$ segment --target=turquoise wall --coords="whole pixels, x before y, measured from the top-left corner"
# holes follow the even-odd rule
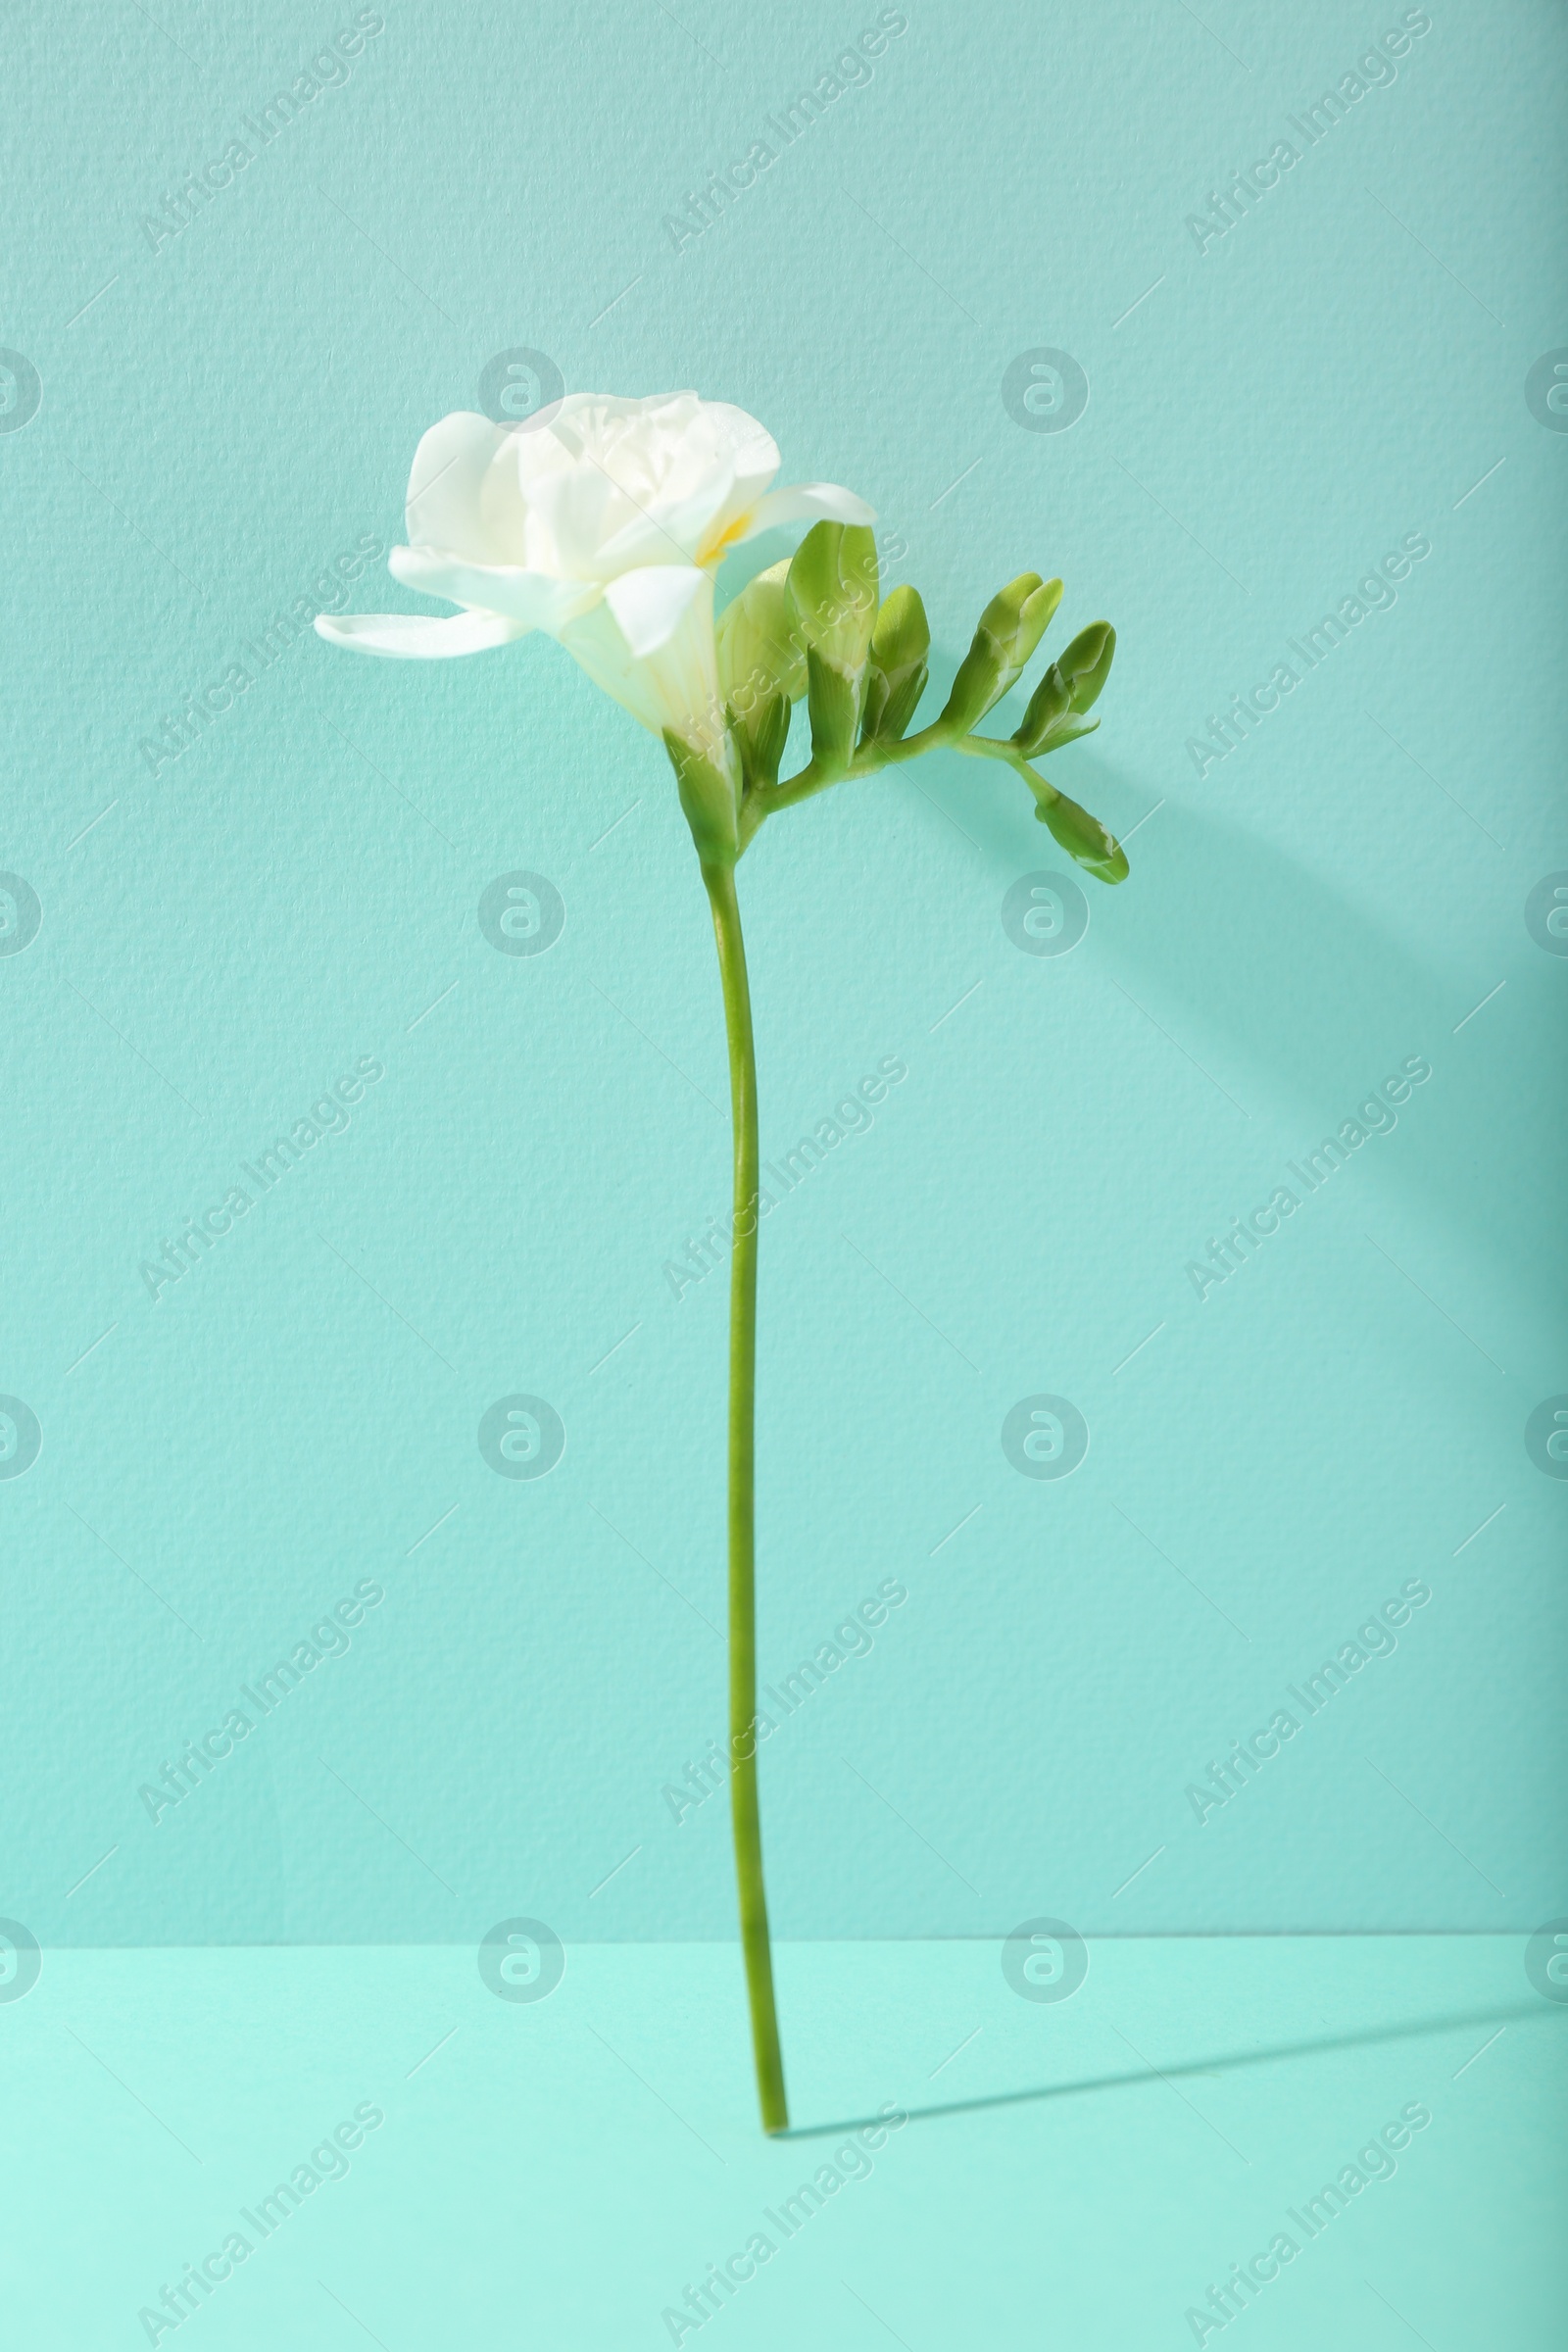
[[[723,1271],[670,1279],[728,1194],[725,1061],[707,906],[662,754],[545,640],[450,665],[359,663],[273,618],[421,605],[384,576],[415,442],[509,351],[544,353],[571,389],[698,389],[759,415],[796,478],[850,483],[880,511],[887,575],[923,589],[943,686],[989,593],[1025,566],[1066,577],[1061,627],[1108,614],[1121,635],[1102,731],[1055,770],[1130,843],[1125,886],[1039,882],[1065,862],[1005,772],[941,755],[771,826],[743,866],[768,1158],[820,1132],[824,1155],[762,1225],[761,1679],[818,1662],[762,1753],[774,1931],[785,1937],[1000,1934],[1044,1913],[1085,1932],[1530,1928],[1560,1911],[1564,1463],[1547,1445],[1567,1380],[1560,1237],[1562,590],[1562,18],[1549,6],[984,6],[320,8],[163,4],[151,15],[67,5],[12,29],[0,466],[9,569],[0,1004],[6,1073],[0,1487],[10,1797],[0,1910],[47,1942],[472,1939],[516,1913],[585,1939],[731,1935],[725,1798],[686,1779],[723,1730]],[[498,1477],[478,1445],[482,1417],[519,1394],[559,1415],[564,1447],[546,1477]],[[561,924],[543,953],[500,953],[484,894],[525,872]],[[176,1280],[141,1270],[236,1188],[250,1202]],[[687,196],[763,140],[776,157],[700,231]],[[252,1728],[174,1802],[164,1770],[236,1711]],[[239,662],[247,683],[177,755],[161,727]],[[1065,1398],[1088,1446],[1065,1477],[1029,1416]],[[821,113],[787,145],[769,117],[814,87]],[[1223,1801],[1209,1768],[1275,1723]],[[1222,1280],[1209,1246],[1273,1202]],[[299,1161],[263,1188],[257,1155],[292,1133]],[[1257,688],[1223,758],[1210,727]]]

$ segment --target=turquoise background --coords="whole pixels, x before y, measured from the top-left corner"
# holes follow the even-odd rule
[[[1065,956],[1020,954],[1000,915],[1018,877],[1064,862],[1005,774],[944,756],[770,826],[741,870],[758,1011],[764,1153],[776,1157],[886,1056],[908,1076],[763,1227],[760,1528],[763,1681],[789,1671],[888,1578],[908,1598],[763,1750],[763,1809],[774,1924],[782,1938],[992,1937],[1044,1913],[1095,1936],[1294,1930],[1529,1930],[1568,1908],[1561,1848],[1562,1488],[1526,1453],[1526,1417],[1567,1385],[1560,1237],[1562,961],[1526,928],[1528,894],[1568,860],[1560,800],[1562,439],[1526,405],[1526,372],[1568,337],[1561,275],[1564,26],[1547,5],[1453,6],[1244,220],[1200,253],[1187,218],[1406,12],[1359,6],[908,7],[906,30],[708,232],[674,249],[663,220],[881,14],[875,7],[407,7],[177,235],[144,225],[357,12],[161,0],[155,12],[65,6],[11,27],[3,342],[38,370],[41,408],[0,440],[9,597],[1,864],[37,893],[38,936],[0,962],[6,1229],[0,1385],[38,1416],[39,1458],[0,1488],[11,1795],[1,1907],[45,1944],[393,1942],[465,1945],[520,1912],[574,1941],[729,1938],[734,1905],[722,1795],[674,1820],[663,1792],[722,1731],[723,1274],[673,1296],[662,1269],[727,1196],[722,1026],[706,906],[662,754],[545,641],[443,667],[358,662],[305,634],[176,760],[138,748],[294,599],[414,610],[377,562],[338,592],[329,567],[363,540],[393,543],[415,442],[511,347],[548,352],[572,389],[698,389],[761,416],[795,478],[842,480],[870,499],[931,612],[943,687],[991,590],[1025,565],[1067,579],[1060,632],[1108,613],[1121,644],[1100,732],[1054,772],[1127,837],[1134,870]],[[1409,1056],[1433,1075],[1245,1270],[1199,1298],[1184,1268]],[[1432,1600],[1246,1790],[1200,1825],[1186,1790],[1411,1578]],[[362,1058],[385,1069],[336,1132],[155,1303],[137,1269]],[[1186,744],[1409,534],[1432,552],[1242,747],[1199,776]],[[237,1751],[154,1824],[138,1792],[365,1579],[385,1596]],[[549,1399],[567,1442],[547,1479],[498,1479],[477,1450],[480,1415],[515,1391]],[[1007,1410],[1040,1392],[1073,1400],[1091,1445],[1068,1480],[1020,1478],[999,1442]],[[478,928],[480,893],[516,868],[550,878],[566,917],[548,955],[502,956]],[[1021,430],[1000,396],[1008,363],[1041,345],[1073,354],[1091,393],[1070,431]]]

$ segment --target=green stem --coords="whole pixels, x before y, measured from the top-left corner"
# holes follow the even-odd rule
[[[958,740],[955,748],[971,756],[1000,760],[1014,767],[1027,766],[1022,755],[1011,741],[987,738],[970,735]]]
[[[734,1226],[730,1313],[728,1468],[729,1718],[732,1814],[742,1941],[762,2126],[771,2134],[787,2128],[788,2118],[775,2004],[762,1864],[756,1748],[755,1446],[756,1319],[759,1201],[759,1141],[755,1054],[748,976],[733,866],[704,863],[702,870],[713,916],[726,1023],[734,1137]]]
[[[740,822],[740,847],[743,852],[766,817],[841,781],[862,778],[955,739],[939,719],[912,737],[894,742],[874,741],[857,749],[846,767],[828,769],[818,765],[814,758],[793,777],[749,792],[743,805]]]
[[[957,741],[954,748],[966,755],[1003,760],[1028,781],[1038,797],[1054,802],[1063,796],[1040,774],[1011,740],[993,739],[970,735]]]

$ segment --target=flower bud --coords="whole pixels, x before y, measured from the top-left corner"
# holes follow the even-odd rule
[[[1115,631],[1108,622],[1099,621],[1088,625],[1070,644],[1059,658],[1057,665],[1071,690],[1071,708],[1076,714],[1087,711],[1099,697],[1108,675],[1115,651]]]
[[[751,701],[780,689],[794,703],[807,693],[805,640],[799,633],[785,582],[791,566],[787,558],[755,577],[718,617],[715,630],[721,695],[743,716]]]
[[[841,774],[848,766],[860,720],[871,637],[877,610],[877,562],[874,538],[868,527],[821,521],[809,531],[790,564],[786,585],[799,635],[806,645],[813,761],[828,774]]]
[[[716,628],[719,687],[740,753],[747,786],[767,787],[775,784],[789,730],[791,704],[807,693],[807,660],[785,585],[789,565],[787,560],[757,576],[720,615]]]
[[[1029,662],[1060,599],[1063,584],[1058,578],[1043,584],[1038,574],[1025,573],[1011,582],[986,606],[969,651],[960,665],[940,723],[953,735],[965,735],[1011,686]]]
[[[1026,757],[1034,757],[1052,738],[1054,731],[1071,712],[1071,690],[1057,662],[1048,669],[1031,698],[1023,720],[1011,738]]]
[[[901,741],[917,707],[927,679],[930,631],[921,599],[912,587],[906,585],[896,589],[879,611],[872,633],[861,740]]]
[[[1042,679],[1012,739],[1027,758],[1059,748],[1098,728],[1099,720],[1082,717],[1097,699],[1108,675],[1115,649],[1115,631],[1107,622],[1095,622],[1077,636]]]
[[[1125,853],[1105,828],[1077,803],[1048,787],[1049,798],[1038,798],[1034,815],[1050,829],[1054,839],[1079,864],[1104,882],[1114,884],[1127,877],[1129,866]]]
[[[877,610],[878,572],[874,536],[868,527],[821,520],[811,528],[788,566],[787,587],[803,642],[849,674],[856,674],[865,663]]]

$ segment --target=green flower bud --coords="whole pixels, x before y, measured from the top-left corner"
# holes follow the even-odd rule
[[[1097,621],[1081,631],[1059,658],[1057,665],[1071,688],[1071,708],[1076,714],[1087,711],[1099,697],[1108,675],[1115,651],[1115,631],[1108,622]]]
[[[802,641],[851,676],[858,672],[866,659],[877,611],[878,571],[874,535],[869,527],[823,520],[812,526],[788,566],[787,587]]]
[[[877,610],[877,562],[874,538],[868,527],[824,521],[814,524],[790,564],[786,584],[798,634],[806,646],[813,760],[827,775],[841,774],[849,765],[860,720],[871,638]]]
[[[700,858],[704,864],[733,865],[739,853],[738,817],[742,767],[733,740],[728,734],[699,749],[668,727],[663,729],[662,739],[676,776],[680,799]]]
[[[921,598],[911,586],[898,587],[880,609],[872,633],[864,711],[862,740],[901,741],[917,707],[928,676],[929,628]]]
[[[1023,720],[1012,739],[1026,757],[1034,757],[1052,738],[1054,728],[1071,714],[1071,690],[1057,662],[1048,669],[1032,696]]]
[[[1081,716],[1096,702],[1109,673],[1116,643],[1114,628],[1102,621],[1091,624],[1076,637],[1041,681],[1012,739],[1025,756],[1032,759],[1047,750],[1056,750],[1097,728],[1101,721]]]
[[[747,786],[769,787],[775,783],[788,735],[792,703],[807,693],[807,662],[785,583],[789,565],[787,560],[757,576],[720,615],[715,631],[720,689],[741,757]]]
[[[969,651],[960,665],[940,723],[954,735],[965,735],[1011,686],[1029,662],[1061,598],[1062,582],[1057,578],[1044,584],[1036,573],[1025,573],[1011,582],[986,606]]]
[[[1078,804],[1048,787],[1051,798],[1037,798],[1035,816],[1050,829],[1054,838],[1076,862],[1104,882],[1113,884],[1125,879],[1130,869],[1124,851],[1103,826]]]
[[[808,690],[804,640],[799,633],[785,582],[791,565],[787,558],[755,577],[718,617],[715,630],[721,694],[744,719],[751,702],[782,689],[792,703],[801,699]]]

